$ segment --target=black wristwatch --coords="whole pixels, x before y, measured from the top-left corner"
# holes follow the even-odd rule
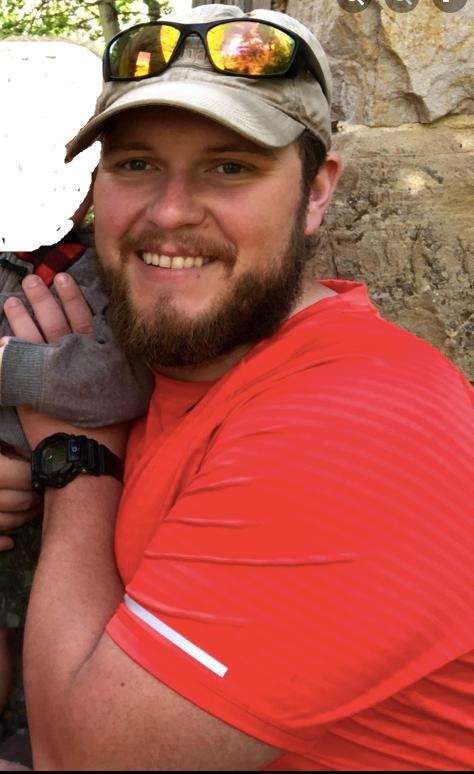
[[[122,482],[123,472],[121,459],[100,443],[83,435],[71,435],[64,433],[56,433],[42,440],[33,451],[31,459],[32,477],[32,484],[35,491],[41,494],[46,487],[61,488],[65,486],[81,473],[96,476],[105,475],[112,476]]]

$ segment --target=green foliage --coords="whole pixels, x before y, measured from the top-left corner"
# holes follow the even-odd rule
[[[98,3],[91,0],[24,0],[20,3],[16,0],[0,0],[0,39],[12,36],[26,35],[80,37],[96,40],[103,39],[104,34],[101,26]],[[162,0],[151,2],[140,2],[140,0],[115,0],[111,3],[116,9],[121,27],[148,20],[149,10],[158,10],[162,14],[170,11],[170,0]]]

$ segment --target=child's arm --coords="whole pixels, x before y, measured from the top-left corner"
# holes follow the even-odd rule
[[[25,299],[21,284],[22,279],[31,271],[31,264],[19,258],[14,252],[0,252],[0,337],[11,335],[11,330],[3,309],[4,301],[13,295],[23,300]],[[12,447],[24,450],[30,449],[15,408],[11,406],[3,406],[0,399],[0,441]]]
[[[56,343],[34,344],[23,339],[11,338],[4,349],[0,378],[0,401],[3,406],[10,406],[26,404],[44,413],[77,425],[92,427],[112,424],[133,419],[145,413],[153,387],[153,378],[151,372],[141,364],[132,364],[116,343],[103,315],[94,318],[92,335],[69,334]]]
[[[0,438],[27,449],[20,423],[15,426],[17,418],[13,407],[25,403],[43,412],[80,426],[100,426],[133,419],[145,413],[153,387],[153,376],[147,367],[140,363],[131,363],[116,343],[105,318],[107,300],[100,285],[93,250],[88,250],[82,258],[76,262],[69,272],[77,281],[92,311],[92,335],[70,334],[58,341],[49,343],[12,338],[4,348],[0,379],[0,403],[4,408],[0,418]],[[5,335],[11,331],[3,314],[0,320],[0,332]],[[28,305],[20,285],[13,294]],[[6,430],[7,418],[10,431],[7,438],[2,432],[2,428]],[[40,292],[45,287],[40,280]]]

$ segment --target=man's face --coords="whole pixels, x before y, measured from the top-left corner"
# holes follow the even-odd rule
[[[305,205],[301,201],[301,164],[296,145],[270,152],[212,121],[182,110],[151,108],[127,112],[113,121],[106,132],[94,193],[96,244],[111,299],[112,322],[125,346],[157,367],[193,365],[209,362],[243,344],[249,344],[273,333],[292,310],[301,291],[305,255]]]

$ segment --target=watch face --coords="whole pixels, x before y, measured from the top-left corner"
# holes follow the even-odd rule
[[[62,443],[47,446],[42,452],[41,460],[42,464],[42,469],[45,474],[50,475],[62,470],[67,463],[67,444],[62,442]]]

